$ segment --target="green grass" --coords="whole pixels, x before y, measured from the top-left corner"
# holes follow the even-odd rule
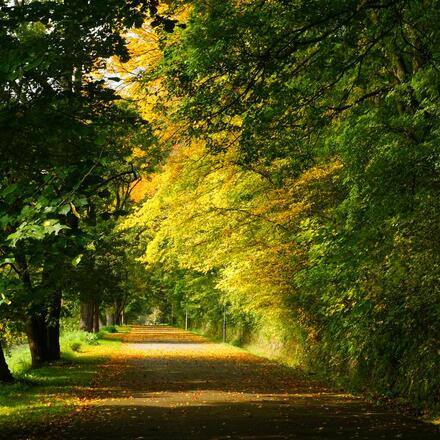
[[[14,376],[20,376],[30,368],[31,364],[31,358],[28,345],[20,345],[11,349],[10,354],[5,356],[9,367]]]
[[[18,432],[22,435],[38,435],[38,430],[44,429],[49,424],[58,423],[59,416],[72,413],[75,409],[83,404],[82,400],[101,364],[107,360],[118,348],[120,343],[116,341],[99,341],[99,346],[96,338],[81,332],[69,332],[61,337],[62,360],[37,369],[30,369],[30,354],[28,348],[24,346],[16,347],[7,358],[8,363],[17,381],[14,385],[0,385],[0,432],[4,435],[12,435]],[[72,350],[72,344],[79,344],[79,351]]]
[[[131,330],[131,326],[125,325],[118,325],[120,326],[116,326],[117,332],[120,333],[129,333]]]

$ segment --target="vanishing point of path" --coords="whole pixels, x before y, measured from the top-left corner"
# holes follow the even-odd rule
[[[177,439],[296,439],[300,440],[325,439],[440,439],[438,428],[397,414],[390,408],[378,407],[356,398],[326,389],[284,367],[227,345],[213,343],[203,338],[178,329],[166,327],[134,327],[130,333],[119,335],[123,340],[120,353],[102,367],[88,397],[93,403],[77,414],[57,437],[68,440],[93,439]]]

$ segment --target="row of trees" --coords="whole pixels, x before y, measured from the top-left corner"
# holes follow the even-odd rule
[[[440,9],[434,0],[361,1],[169,0],[158,6],[155,1],[113,1],[103,6],[68,0],[61,2],[26,2],[1,8],[0,54],[5,61],[0,69],[1,189],[1,313],[9,325],[26,325],[35,365],[60,355],[57,340],[61,296],[83,302],[83,328],[97,326],[97,304],[113,304],[118,311],[129,293],[150,287],[150,293],[133,301],[133,310],[139,311],[143,304],[157,304],[169,319],[182,321],[189,310],[194,324],[218,328],[226,305],[229,320],[245,334],[273,336],[296,363],[312,363],[337,377],[407,396],[414,401],[438,403],[440,386],[438,342],[440,338],[439,293],[440,156],[439,145],[440,35],[437,25]],[[131,199],[140,202],[136,211],[126,217]],[[135,26],[127,35],[128,47],[120,33]],[[144,23],[145,13],[155,17],[151,24]],[[139,169],[149,176],[140,180]]]
[[[160,154],[148,123],[137,115],[130,104],[119,99],[113,85],[119,80],[105,75],[106,60],[115,55],[126,62],[129,56],[123,34],[128,29],[141,25],[146,16],[156,17],[157,25],[169,25],[169,21],[157,15],[157,0],[113,0],[106,2],[86,2],[78,0],[50,1],[0,1],[0,211],[0,342],[12,331],[25,331],[29,341],[33,367],[60,357],[59,334],[63,300],[81,302],[82,324],[85,330],[96,329],[98,318],[98,304],[114,304],[114,319],[118,320],[126,298],[127,287],[130,283],[127,264],[129,251],[125,242],[113,232],[114,223],[127,210],[131,192],[141,172],[153,166]],[[0,381],[12,381],[0,344]]]
[[[219,322],[223,303],[231,317],[256,332],[270,332],[286,343],[301,363],[307,360],[337,376],[410,397],[413,401],[437,402],[440,388],[438,343],[440,339],[439,290],[440,141],[439,137],[440,35],[436,23],[440,16],[439,3],[430,0],[398,1],[222,1],[172,2],[169,10],[188,24],[169,36],[146,29],[132,37],[132,63],[124,70],[136,79],[129,92],[142,100],[143,115],[149,115],[154,133],[164,141],[173,139],[172,154],[160,171],[141,183],[146,199],[124,226],[139,235],[143,261],[151,271],[166,268],[171,279],[166,290],[169,302],[181,313],[189,303],[200,323]]]

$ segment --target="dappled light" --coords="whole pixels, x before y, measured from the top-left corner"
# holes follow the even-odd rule
[[[130,438],[186,438],[256,438],[302,438],[308,436],[326,439],[341,438],[348,439],[353,438],[376,439],[391,435],[410,439],[435,437],[436,432],[426,425],[397,416],[388,408],[367,403],[360,398],[327,388],[301,373],[262,358],[258,358],[238,348],[210,342],[199,336],[176,328],[148,326],[144,327],[134,326],[133,332],[117,335],[124,338],[124,342],[105,365],[100,368],[100,373],[87,396],[86,411],[78,414],[62,435],[68,439],[93,438],[102,439],[123,436]]]
[[[440,439],[440,2],[436,0],[0,0],[0,440],[163,439]]]
[[[132,326],[129,333],[107,333],[104,338],[111,340],[118,340],[129,343],[142,343],[144,347],[138,347],[141,348],[147,348],[149,343],[152,349],[157,348],[164,349],[163,344],[200,344],[209,342],[204,337],[175,328],[163,326],[148,326],[148,332],[145,331],[145,327],[141,326]]]

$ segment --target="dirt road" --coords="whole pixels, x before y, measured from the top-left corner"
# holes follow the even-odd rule
[[[377,407],[360,399],[326,389],[287,368],[232,347],[210,342],[203,338],[178,329],[159,327],[134,327],[131,332],[122,335],[123,343],[119,354],[103,367],[88,396],[92,403],[74,416],[62,434],[63,439],[230,439],[376,439],[439,439],[439,431],[434,427],[396,414],[392,408]]]

